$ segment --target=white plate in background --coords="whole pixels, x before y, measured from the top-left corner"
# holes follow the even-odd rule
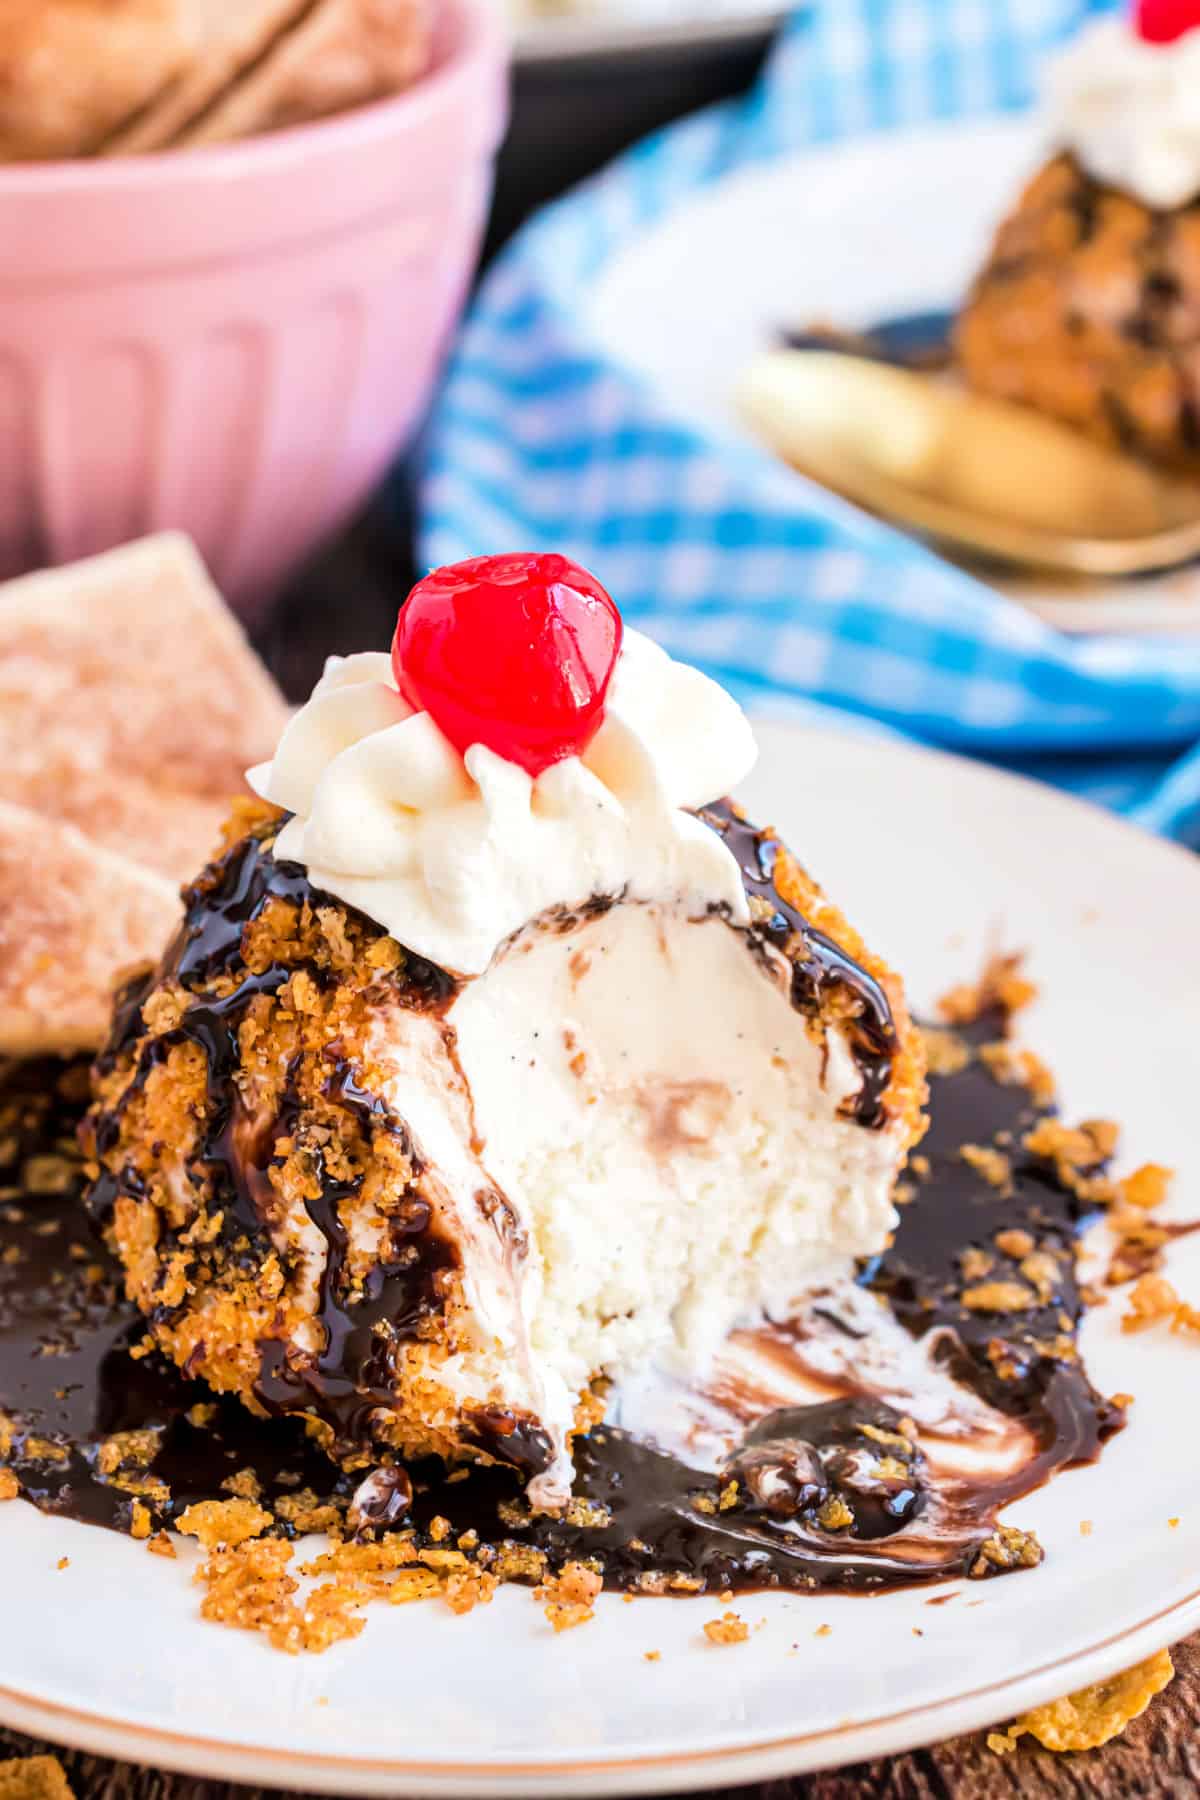
[[[515,0],[509,8],[513,21],[515,59],[518,65],[598,59],[607,60],[687,49],[696,45],[739,46],[751,40],[766,42],[787,15],[788,6],[756,0],[671,0],[591,0],[539,9],[535,0],[526,6]]]
[[[631,366],[681,412],[716,434],[744,435],[732,399],[741,374],[753,356],[776,341],[781,328],[827,323],[852,331],[907,314],[956,309],[987,252],[996,225],[1044,154],[1044,137],[1029,117],[866,136],[845,144],[821,147],[737,172],[704,190],[626,248],[603,272],[590,299],[590,320],[609,357]],[[1065,630],[1200,632],[1200,566],[1139,581],[1059,583],[1043,578],[996,579],[995,585]]]

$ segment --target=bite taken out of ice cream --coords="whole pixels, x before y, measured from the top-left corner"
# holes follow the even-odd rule
[[[756,757],[750,724],[726,691],[627,627],[599,581],[559,555],[483,557],[428,576],[402,608],[393,651],[336,658],[252,782],[262,800],[235,813],[224,852],[185,893],[185,923],[163,959],[121,995],[90,1121],[93,1212],[116,1249],[155,1343],[190,1372],[260,1411],[304,1413],[330,1453],[354,1469],[426,1454],[512,1463],[541,1507],[561,1506],[571,1489],[573,1436],[601,1416],[606,1386],[654,1364],[700,1374],[733,1325],[787,1305],[816,1277],[881,1250],[893,1225],[892,1185],[922,1126],[923,1068],[900,985],[772,833],[757,830],[730,799]]]

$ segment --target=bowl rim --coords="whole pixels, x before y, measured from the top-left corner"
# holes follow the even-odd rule
[[[506,71],[510,60],[511,38],[495,0],[437,0],[453,21],[454,39],[450,53],[405,91],[322,118],[222,144],[105,158],[95,156],[0,164],[0,198],[126,189],[135,192],[176,186],[182,181],[228,180],[238,174],[264,174],[287,167],[299,156],[363,149],[387,139],[398,125],[418,129],[458,103],[489,70]]]

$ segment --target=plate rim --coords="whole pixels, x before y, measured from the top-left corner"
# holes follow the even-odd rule
[[[516,28],[513,45],[514,66],[518,71],[547,68],[559,64],[571,69],[593,60],[620,61],[650,53],[658,55],[708,48],[731,48],[744,43],[768,42],[791,11],[784,0],[761,0],[757,4],[683,22],[619,20],[605,21],[585,16],[566,17],[535,23],[523,22]]]
[[[845,1765],[834,1753],[841,1739],[853,1734],[855,1762],[893,1755],[982,1728],[1116,1674],[1188,1635],[1200,1622],[1200,1585],[1145,1619],[1094,1645],[946,1701],[895,1710],[865,1722],[857,1721],[725,1748],[592,1757],[583,1760],[464,1762],[362,1757],[252,1745],[137,1724],[0,1687],[0,1721],[14,1729],[94,1754],[198,1776],[252,1782],[260,1778],[282,1788],[309,1790],[315,1776],[326,1793],[374,1796],[461,1796],[463,1800],[483,1800],[489,1796],[626,1795],[687,1791],[807,1773]]]
[[[0,1684],[0,1723],[30,1735],[96,1754],[202,1777],[221,1778],[350,1795],[504,1797],[680,1792],[799,1774],[908,1750],[982,1728],[1121,1671],[1200,1628],[1200,1579],[1195,1586],[1096,1642],[945,1699],[894,1708],[875,1717],[692,1751],[665,1750],[565,1758],[473,1760],[382,1757],[257,1745],[141,1723]],[[887,751],[957,771],[971,785],[1012,787],[1053,811],[1081,815],[1200,880],[1200,857],[1087,799],[949,751],[887,734]],[[778,754],[781,739],[855,753],[883,748],[877,735],[787,718],[768,707],[754,717],[759,740],[774,738],[768,754]]]

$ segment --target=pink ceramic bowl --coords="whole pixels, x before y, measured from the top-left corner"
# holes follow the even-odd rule
[[[161,527],[179,527],[193,535],[223,590],[245,614],[266,601],[300,560],[360,504],[419,421],[472,272],[490,200],[493,158],[506,118],[505,45],[492,0],[445,0],[434,69],[419,85],[395,99],[302,128],[225,147],[133,159],[0,167],[0,575],[83,556]]]

